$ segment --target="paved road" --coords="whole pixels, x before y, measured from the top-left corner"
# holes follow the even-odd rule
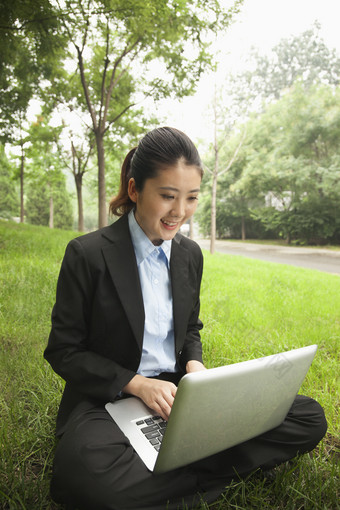
[[[232,255],[237,255],[264,260],[266,261],[303,267],[340,275],[340,251],[334,251],[323,249],[318,249],[299,247],[295,247],[275,245],[265,245],[259,244],[217,240],[215,246],[216,251]],[[199,239],[197,241],[202,248],[210,250],[210,241]]]

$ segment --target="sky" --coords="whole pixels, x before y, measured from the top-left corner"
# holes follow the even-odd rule
[[[147,107],[157,111],[162,118],[163,124],[179,128],[185,132],[196,142],[200,140],[212,140],[213,127],[208,120],[209,106],[212,102],[215,79],[219,85],[228,73],[240,71],[246,67],[246,62],[250,49],[254,46],[262,53],[268,53],[281,39],[297,35],[312,27],[314,22],[318,21],[321,26],[321,35],[329,48],[335,48],[340,53],[339,21],[340,17],[340,0],[245,0],[240,13],[235,16],[234,22],[229,28],[226,34],[221,34],[216,41],[220,63],[218,67],[217,76],[207,75],[200,80],[196,94],[181,101],[163,101],[157,105],[152,104]],[[230,0],[220,0],[222,5],[230,5]]]

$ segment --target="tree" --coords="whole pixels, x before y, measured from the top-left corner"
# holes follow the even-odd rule
[[[235,187],[241,177],[247,162],[249,148],[247,146],[247,127],[243,126],[242,131],[230,133],[225,139],[221,138],[225,144],[219,143],[219,163],[218,186],[216,186],[216,238],[223,238],[233,237],[245,240],[249,235],[254,238],[264,235],[266,231],[251,215],[251,209],[261,204],[261,198],[246,196],[242,189]],[[211,235],[212,209],[212,192],[214,179],[209,177],[213,174],[209,171],[204,176],[198,217],[200,229],[204,235]],[[210,151],[209,158],[210,169],[214,167],[215,154]]]
[[[253,69],[228,79],[225,89],[224,111],[221,116],[227,117],[230,125],[234,122],[235,126],[249,118],[252,112],[267,112],[257,121],[253,117],[247,128],[249,132],[238,157],[229,170],[234,180],[220,178],[219,183],[220,191],[215,214],[217,225],[215,229],[225,233],[235,222],[235,218],[240,218],[243,238],[250,215],[255,223],[250,227],[265,225],[270,233],[285,237],[288,241],[292,238],[311,239],[313,229],[315,237],[322,238],[322,230],[336,232],[337,228],[334,214],[337,207],[316,207],[317,197],[325,196],[321,188],[312,192],[310,183],[323,181],[326,175],[319,167],[336,168],[337,155],[333,151],[332,161],[324,159],[326,150],[330,155],[329,143],[332,138],[338,140],[335,126],[336,122],[333,117],[333,134],[325,124],[325,118],[336,110],[331,98],[340,80],[340,59],[336,52],[327,48],[319,35],[319,26],[315,26],[301,35],[280,42],[273,50],[270,56],[262,56],[253,51]],[[215,163],[221,168],[226,166],[231,155],[226,150],[223,155],[215,142]],[[323,84],[327,89],[324,98],[314,96],[315,105],[311,102],[307,105],[305,100],[316,86]],[[316,213],[312,223],[310,204],[313,196],[315,210],[320,210],[325,222]],[[295,97],[289,93],[295,81],[299,83],[300,93],[295,90]],[[286,103],[281,103],[277,110],[270,103],[287,97]],[[334,180],[336,172],[327,172],[336,190],[337,186]],[[227,130],[230,141],[238,135]],[[309,220],[304,222],[303,208],[309,216]],[[219,143],[227,137],[221,133],[218,138]],[[330,137],[327,142],[320,134]],[[324,110],[318,109],[321,100]],[[326,95],[333,106],[327,104]],[[212,195],[217,194],[212,185]],[[331,216],[333,228],[329,228]],[[214,171],[216,183],[218,172]],[[210,222],[213,228],[214,216]],[[309,154],[306,162],[306,149]]]
[[[151,95],[156,98],[172,95],[179,97],[192,93],[199,77],[204,70],[212,66],[212,56],[208,51],[208,44],[203,40],[206,33],[212,32],[216,33],[229,25],[233,14],[238,11],[243,0],[236,0],[232,8],[224,12],[217,1],[211,4],[193,0],[183,3],[169,3],[164,0],[153,0],[149,2],[142,0],[127,1],[123,0],[89,0],[85,3],[79,0],[65,0],[63,9],[58,1],[59,16],[63,23],[64,31],[74,51],[68,57],[76,60],[83,94],[74,98],[78,106],[88,112],[96,142],[98,173],[99,226],[105,225],[107,221],[105,177],[105,160],[104,139],[126,113],[136,105],[138,93],[141,98]],[[157,64],[158,78],[154,77],[151,68]]]
[[[229,169],[218,181],[216,208],[216,232],[221,237],[230,236],[241,237],[236,229],[248,229],[252,236],[283,238],[288,242],[311,243],[340,242],[340,157],[338,151],[340,136],[340,87],[335,88],[329,85],[314,85],[307,92],[304,84],[299,82],[278,101],[267,106],[266,111],[261,115],[253,115],[246,125],[247,134],[237,157]],[[210,199],[212,185],[207,183],[205,178],[200,215],[200,222],[206,234],[209,225]],[[220,168],[227,164],[239,142],[240,133],[234,132],[220,156]],[[213,161],[212,153],[209,160]]]
[[[263,103],[268,104],[274,100],[278,100],[283,94],[293,86],[297,79],[301,80],[306,90],[316,84],[321,83],[336,86],[340,83],[340,58],[335,49],[329,49],[320,35],[320,25],[316,22],[311,28],[298,35],[283,39],[273,48],[269,55],[262,55],[254,48],[249,58],[251,69],[231,77],[228,85],[228,89],[232,95],[237,97],[239,101],[243,101],[247,106],[247,111],[262,111]]]
[[[32,125],[30,129],[30,139],[32,144],[28,152],[30,160],[29,166],[31,183],[44,190],[43,199],[48,201],[49,207],[49,224],[50,228],[54,228],[57,208],[55,200],[58,194],[62,188],[61,185],[66,180],[62,172],[62,163],[59,156],[57,144],[58,138],[63,126],[59,126],[54,128],[49,125],[49,118],[41,115],[37,119]],[[32,221],[32,214],[27,211],[27,218]]]
[[[0,218],[4,218],[9,219],[13,217],[18,215],[19,205],[15,188],[14,179],[14,170],[5,153],[3,145],[0,145]]]
[[[51,191],[44,179],[39,179],[29,184],[27,192],[27,207],[26,216],[29,223],[36,225],[51,226],[51,220],[50,201]],[[53,201],[54,205],[53,220],[53,228],[68,229],[72,229],[73,221],[73,215],[70,197],[66,190],[65,177],[61,175],[53,190]]]
[[[83,146],[77,149],[72,139],[71,141],[72,161],[72,172],[74,177],[76,188],[77,193],[78,211],[78,231],[84,231],[84,225],[83,202],[82,189],[83,177],[86,170],[87,165],[93,149],[93,144],[91,144],[87,151],[83,149]]]
[[[303,84],[297,83],[294,88],[277,102],[269,106],[264,114],[250,123],[249,128],[247,163],[235,188],[241,190],[248,197],[262,197],[267,203],[266,207],[256,208],[253,212],[270,230],[275,230],[289,242],[293,239],[303,242],[322,242],[338,237],[340,233],[340,158],[338,152],[340,136],[340,89],[325,85],[313,86],[307,93]]]
[[[218,179],[225,174],[229,170],[236,159],[243,142],[245,133],[240,138],[238,145],[233,151],[228,160],[224,163],[222,169],[220,163],[220,154],[223,147],[228,141],[233,125],[233,119],[226,120],[226,113],[224,109],[221,97],[218,97],[216,86],[215,87],[213,101],[213,112],[214,138],[212,150],[213,150],[213,163],[211,166],[205,165],[205,168],[211,176],[212,181],[211,192],[211,210],[210,233],[210,253],[213,254],[215,250],[216,230],[216,207],[217,195]]]
[[[20,222],[23,223],[25,215],[24,196],[25,184],[25,170],[26,156],[27,150],[30,144],[30,141],[27,129],[23,127],[28,124],[23,117],[23,112],[19,110],[16,117],[17,125],[18,129],[17,133],[11,137],[13,147],[19,148],[21,154],[17,158],[20,163],[15,174],[17,179],[19,179],[20,197]]]
[[[52,73],[56,74],[59,70],[58,63],[64,51],[62,35],[58,30],[58,19],[55,14],[54,8],[49,0],[20,0],[13,2],[4,2],[0,4],[0,131],[0,137],[2,141],[20,147],[20,165],[17,174],[20,180],[20,221],[24,222],[24,179],[28,124],[26,120],[29,106],[32,99],[40,94],[44,79],[48,79]]]
[[[84,133],[81,141],[72,130],[68,131],[69,146],[68,149],[65,142],[58,141],[58,150],[60,157],[64,164],[72,173],[74,180],[76,189],[78,212],[78,231],[82,232],[85,228],[84,223],[83,192],[83,177],[89,166],[89,162],[93,152],[94,145],[94,141],[89,129]]]

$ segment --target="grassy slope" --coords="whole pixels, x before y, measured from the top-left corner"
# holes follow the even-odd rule
[[[54,423],[61,392],[61,382],[54,376],[41,356],[49,334],[51,309],[54,301],[56,280],[67,241],[76,234],[72,233],[4,222],[0,222],[0,365],[1,409],[2,423],[0,435],[1,452],[0,465],[0,503],[0,508],[35,510],[42,508],[52,509],[57,507],[48,501],[48,481],[45,472],[49,469],[54,443]]]
[[[280,509],[317,508],[331,510],[338,508],[338,468],[335,461],[336,439],[339,433],[338,351],[340,342],[340,281],[338,277],[314,271],[224,255],[205,253],[205,269],[202,287],[202,319],[205,325],[202,335],[207,366],[214,366],[260,356],[312,343],[319,343],[319,351],[301,391],[317,398],[325,409],[329,423],[329,434],[314,455],[304,457],[291,466],[283,466],[274,482],[270,484],[252,479],[247,482],[235,482],[224,496],[211,509],[243,508]],[[0,509],[53,510],[59,508],[48,499],[48,480],[54,446],[53,432],[55,417],[62,388],[61,382],[42,359],[42,353],[49,333],[51,309],[54,301],[56,279],[67,241],[78,234],[0,221],[0,408],[1,412],[0,447]]]

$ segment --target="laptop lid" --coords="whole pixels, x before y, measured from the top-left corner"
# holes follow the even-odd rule
[[[133,447],[150,470],[161,473],[188,464],[214,454],[259,435],[281,424],[289,410],[311,364],[317,349],[316,345],[305,347],[257,359],[187,374],[180,381],[159,453],[150,445],[136,425],[137,422],[155,413],[136,398],[130,398],[106,404],[106,409],[129,439]]]

